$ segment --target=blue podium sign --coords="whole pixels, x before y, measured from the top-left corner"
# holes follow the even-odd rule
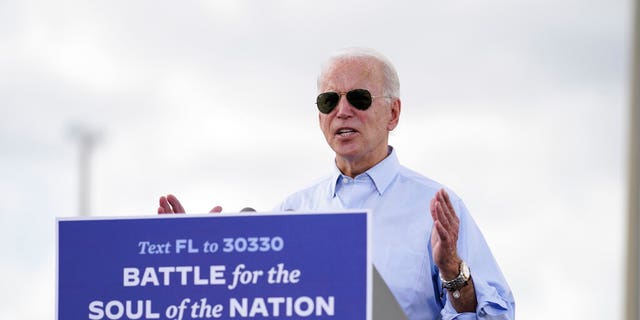
[[[371,263],[369,253],[369,212],[350,211],[338,213],[271,213],[191,215],[165,215],[152,217],[65,219],[57,219],[57,320],[94,319],[274,319],[371,319]]]

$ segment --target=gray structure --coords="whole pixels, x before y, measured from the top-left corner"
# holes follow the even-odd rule
[[[626,302],[626,319],[631,320],[635,320],[640,319],[640,236],[640,125],[640,0],[635,0],[635,7],[634,28],[632,41],[633,45],[632,64],[631,96],[629,150],[629,175],[628,198],[628,224],[627,267],[626,290],[625,294]]]

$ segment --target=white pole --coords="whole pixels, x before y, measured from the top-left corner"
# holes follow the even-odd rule
[[[636,320],[640,319],[640,234],[640,139],[640,0],[636,0],[635,5],[634,28],[632,42],[633,48],[632,61],[631,104],[630,112],[629,161],[628,217],[627,274],[628,276],[626,284],[626,320]]]

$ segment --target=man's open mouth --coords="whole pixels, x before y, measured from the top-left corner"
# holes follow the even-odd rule
[[[341,128],[336,131],[336,135],[343,136],[348,136],[357,133],[357,132],[355,129],[351,128]]]

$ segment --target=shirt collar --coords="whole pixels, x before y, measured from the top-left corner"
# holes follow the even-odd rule
[[[400,165],[395,151],[393,147],[389,145],[389,155],[384,159],[373,167],[360,175],[368,175],[373,182],[380,196],[382,195],[391,183],[399,171]],[[341,183],[343,175],[337,166],[334,166],[334,170],[332,182],[330,186],[329,194],[332,198],[336,196],[336,188],[339,183]]]

